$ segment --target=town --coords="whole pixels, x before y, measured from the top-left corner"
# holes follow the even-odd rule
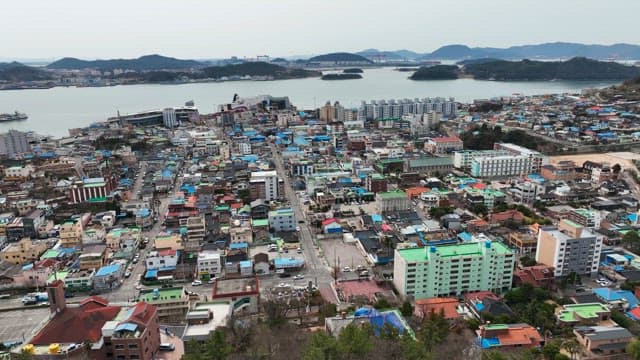
[[[519,95],[461,103],[452,98],[435,98],[363,101],[355,110],[332,100],[317,109],[299,109],[285,96],[238,97],[206,114],[193,103],[113,117],[85,128],[70,129],[67,137],[55,138],[14,130],[0,134],[1,173],[0,190],[0,359],[232,359],[248,353],[262,359],[390,359],[621,359],[640,350],[640,190],[639,183],[640,107],[635,91],[623,87],[572,94]]]

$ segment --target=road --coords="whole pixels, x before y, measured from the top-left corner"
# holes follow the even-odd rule
[[[333,281],[330,268],[323,259],[320,258],[316,249],[317,247],[315,243],[305,215],[300,205],[300,202],[291,186],[289,177],[284,168],[284,163],[274,144],[269,144],[278,175],[284,180],[285,197],[293,210],[297,220],[305,220],[304,223],[299,223],[299,238],[306,263],[306,269],[302,273],[306,275],[307,280],[315,280],[317,284],[327,285]]]

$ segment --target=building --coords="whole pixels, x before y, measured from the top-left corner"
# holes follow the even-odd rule
[[[562,220],[557,227],[541,227],[538,234],[538,241],[536,253],[536,260],[540,263],[554,268],[554,274],[556,277],[567,276],[572,272],[582,275],[587,275],[596,276],[598,271],[598,266],[602,247],[603,237],[569,220]]]
[[[543,342],[543,338],[535,328],[527,324],[491,324],[481,325],[476,332],[478,337],[478,343],[482,349],[496,349],[515,348],[513,349],[527,348],[531,349],[540,347]]]
[[[377,173],[372,173],[367,176],[365,182],[366,187],[367,191],[374,193],[383,192],[388,191],[388,182],[385,177]]]
[[[529,174],[534,173],[539,174],[543,165],[547,160],[545,156],[539,152],[517,145],[509,143],[494,143],[494,150],[501,150],[506,151],[511,154],[515,156],[522,156],[529,159],[529,165],[530,167],[526,173]]]
[[[198,254],[197,265],[197,269],[198,277],[203,280],[208,280],[211,278],[215,278],[220,276],[222,272],[222,264],[221,257],[220,253],[212,251],[203,251]]]
[[[162,112],[163,123],[166,128],[172,129],[178,125],[175,108],[165,108]]]
[[[161,272],[173,271],[176,269],[180,255],[179,251],[170,249],[163,249],[165,250],[154,251],[150,251],[146,256],[145,261],[146,269],[149,270],[153,269],[157,270]]]
[[[98,269],[107,263],[107,259],[108,255],[106,251],[106,246],[102,244],[97,244],[93,245],[89,245],[84,248],[81,255],[79,257],[79,266],[80,270]]]
[[[536,251],[538,239],[536,234],[531,231],[527,229],[522,229],[519,231],[513,231],[509,233],[507,240],[507,244],[516,250],[518,254],[524,255],[528,254],[532,254]]]
[[[597,210],[582,208],[575,208],[570,210],[566,215],[566,218],[581,226],[586,227],[591,227],[596,229],[600,228],[600,223],[602,219],[599,211]]]
[[[188,297],[182,287],[174,287],[172,288],[157,288],[149,290],[142,290],[139,295],[138,300],[154,305],[157,309],[158,315],[158,320],[164,324],[181,324],[185,322],[185,317],[189,307]]]
[[[200,302],[195,304],[187,314],[186,318],[187,324],[182,337],[182,341],[188,346],[190,341],[195,340],[200,342],[204,342],[210,339],[212,334],[217,328],[227,326],[233,310],[231,304],[225,301],[219,301],[215,302]]]
[[[138,248],[141,238],[141,229],[137,227],[133,227],[129,228],[121,228],[113,229],[107,234],[106,239],[106,244],[108,248],[114,251],[125,250],[131,252]]]
[[[35,168],[31,165],[24,166],[15,166],[4,169],[4,176],[5,174],[4,180],[10,181],[15,180],[25,180],[31,177],[34,172],[35,172]]]
[[[253,314],[258,312],[260,300],[260,293],[258,276],[251,278],[228,279],[216,281],[213,286],[212,301],[228,301],[232,303],[234,313],[248,313]]]
[[[41,255],[47,250],[47,244],[43,241],[34,241],[28,238],[24,238],[17,243],[8,244],[0,253],[2,260],[14,264],[21,264],[38,260]]]
[[[465,170],[470,170],[474,157],[486,157],[508,155],[507,151],[485,150],[461,150],[453,153],[453,163],[455,168]]]
[[[457,296],[464,293],[478,291],[505,291],[511,289],[515,259],[513,252],[500,242],[485,241],[453,245],[431,246],[423,248],[396,249],[394,257],[394,276],[393,283],[402,297],[420,299],[444,296]]]
[[[262,199],[269,201],[281,199],[284,195],[284,187],[283,182],[279,179],[275,170],[269,171],[260,171],[252,172],[251,175],[249,186],[251,200]]]
[[[471,167],[470,172],[473,177],[500,177],[519,176],[526,175],[531,173],[531,160],[525,156],[503,155],[497,156],[484,156],[474,157],[471,163]]]
[[[568,304],[562,306],[562,308],[556,315],[559,322],[566,325],[594,325],[611,318],[611,311],[608,306],[601,303],[597,303],[592,303]]]
[[[576,326],[573,331],[576,338],[581,345],[594,356],[606,356],[624,353],[627,345],[634,339],[633,335],[626,329],[622,327],[588,326]]]
[[[452,170],[453,168],[453,162],[451,157],[423,157],[415,159],[407,159],[404,168],[405,172],[411,173],[416,172],[420,173],[433,174],[437,173],[444,174]]]
[[[276,232],[285,231],[295,231],[296,227],[296,224],[294,212],[292,208],[281,208],[276,210],[270,211],[268,214],[269,227]]]
[[[30,152],[31,150],[27,137],[27,133],[14,130],[10,130],[6,133],[0,134],[0,155],[15,156],[13,155]]]
[[[569,181],[576,180],[579,175],[576,170],[577,167],[574,161],[567,160],[561,161],[556,164],[550,164],[541,166],[541,172],[540,174],[544,179],[552,181]]]
[[[203,242],[206,235],[206,222],[202,216],[194,216],[187,219],[186,225],[187,229],[186,238],[186,242],[184,245],[184,250],[188,252],[198,252]]]
[[[310,175],[315,173],[314,164],[315,163],[305,160],[299,160],[292,162],[290,166],[291,170],[291,175],[294,176],[303,176]]]
[[[250,227],[246,226],[236,226],[238,227],[233,227],[229,229],[230,241],[233,244],[237,244],[241,243],[246,244],[251,244],[253,241],[253,233]]]
[[[107,358],[124,359],[134,359],[149,360],[156,359],[158,354],[161,340],[158,313],[157,308],[150,304],[144,302],[140,302],[130,309],[123,309],[117,317],[112,321],[106,322],[102,329],[103,346]]]
[[[376,203],[376,208],[379,213],[386,213],[391,212],[404,211],[410,209],[411,202],[409,198],[406,193],[400,190],[393,190],[395,191],[384,192],[380,192],[375,195]]]
[[[430,138],[425,142],[424,149],[428,152],[434,154],[449,154],[453,152],[463,150],[463,143],[461,139],[455,136],[450,137],[442,137]]]
[[[164,249],[183,250],[182,237],[178,234],[175,233],[171,234],[160,234],[156,237],[154,242],[155,248],[159,250]]]
[[[104,290],[115,289],[121,285],[121,280],[124,274],[124,266],[119,263],[114,263],[114,264],[101,267],[95,274],[93,283],[96,290]]]
[[[117,183],[115,177],[99,177],[97,178],[85,178],[81,180],[73,182],[69,189],[68,197],[72,204],[95,201],[105,201],[112,191],[117,187]]]
[[[457,104],[454,98],[444,98],[439,97],[435,98],[394,100],[388,100],[372,101],[369,103],[363,101],[358,111],[358,120],[376,120],[381,118],[398,117],[411,114],[419,115],[432,113],[441,115],[448,118],[455,118],[457,115]],[[426,121],[422,120],[429,125],[434,126],[436,125],[429,122],[430,118]]]
[[[63,222],[60,226],[59,234],[61,246],[64,247],[82,249],[83,227],[82,222],[78,219],[71,219]]]

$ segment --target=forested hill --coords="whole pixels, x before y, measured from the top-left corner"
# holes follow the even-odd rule
[[[463,67],[463,72],[477,79],[488,80],[551,80],[555,79],[560,80],[625,80],[640,76],[640,68],[633,66],[629,66],[613,62],[605,62],[583,58],[575,58],[563,62],[557,61],[551,62],[524,60],[515,62],[502,60],[468,64]]]

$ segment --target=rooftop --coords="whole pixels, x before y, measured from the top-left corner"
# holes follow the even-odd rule
[[[139,297],[139,301],[144,301],[150,303],[172,299],[182,299],[184,296],[184,292],[182,287],[176,287],[174,288],[165,288],[157,289],[142,291]]]
[[[213,293],[213,297],[224,297],[228,295],[240,293],[259,293],[258,282],[256,278],[240,278],[238,279],[228,279],[216,281],[214,285]]]
[[[487,242],[472,242],[474,243],[469,243],[453,245],[444,245],[435,247],[423,248],[425,247],[403,249],[397,250],[400,256],[401,256],[408,262],[415,262],[426,261],[428,254],[433,254],[433,251],[441,257],[455,257],[480,256],[484,253],[482,247],[486,246]],[[490,242],[491,249],[494,249],[497,254],[512,254],[511,250],[503,244],[499,242]]]
[[[574,304],[564,305],[563,308],[558,315],[559,320],[565,322],[575,322],[581,319],[594,319],[598,318],[600,313],[608,313],[610,312],[609,308],[605,305],[598,303],[587,303],[585,304]]]
[[[406,193],[401,190],[393,190],[395,191],[383,192],[379,192],[378,195],[379,195],[381,199],[385,200],[398,199],[402,199],[407,198],[407,197]]]

